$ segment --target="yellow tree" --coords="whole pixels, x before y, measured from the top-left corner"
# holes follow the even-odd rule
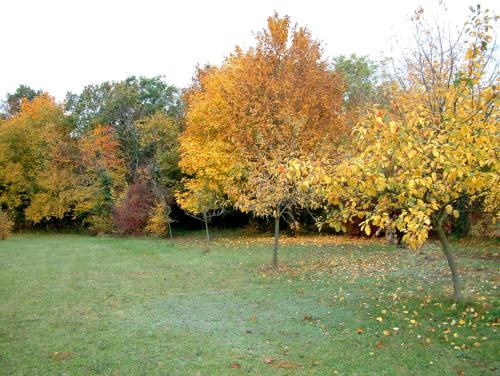
[[[290,25],[289,17],[279,18],[276,14],[268,19],[268,28],[258,33],[256,37],[256,46],[244,51],[238,47],[225,61],[221,67],[210,67],[199,72],[196,81],[186,94],[186,129],[181,139],[181,168],[194,179],[202,176],[207,178],[240,210],[259,216],[273,217],[275,224],[275,243],[273,253],[273,266],[277,267],[277,257],[280,217],[294,208],[313,205],[295,181],[287,177],[287,165],[296,158],[319,158],[333,155],[345,132],[341,114],[344,85],[339,75],[332,70],[323,58],[320,44],[312,38],[307,29]]]
[[[77,151],[76,142],[71,138],[69,129],[65,125],[64,112],[62,106],[56,104],[53,98],[43,93],[30,101],[22,101],[20,110],[0,125],[0,205],[4,206],[12,213],[16,212],[19,221],[24,216],[26,220],[36,223],[44,219],[55,218],[61,219],[70,212],[74,203],[75,171]]]
[[[214,217],[219,216],[223,214],[226,201],[221,192],[216,185],[208,179],[198,175],[195,179],[185,179],[183,182],[183,190],[177,193],[177,201],[182,208],[193,218],[203,221],[206,234],[206,252],[210,251],[210,241],[209,224]]]
[[[216,69],[209,67],[203,70],[199,69],[192,86],[185,93],[184,97],[186,105],[186,127],[180,137],[180,156],[179,167],[185,176],[182,180],[182,190],[178,191],[176,195],[177,203],[190,215],[204,222],[206,234],[206,250],[210,251],[210,244],[209,223],[212,217],[222,214],[223,209],[227,202],[223,187],[227,184],[227,180],[231,175],[229,171],[235,167],[236,161],[229,144],[225,143],[221,112],[211,109],[211,99],[205,95],[208,86],[212,92],[220,81],[220,77],[215,75]]]
[[[404,232],[403,240],[412,248],[420,247],[428,237],[431,230],[437,233],[452,274],[455,300],[461,300],[459,272],[444,230],[443,225],[449,216],[459,217],[458,202],[465,197],[472,203],[482,200],[485,210],[499,218],[500,182],[499,135],[498,78],[486,79],[486,75],[492,71],[488,68],[491,43],[491,17],[477,8],[468,24],[469,41],[456,73],[449,79],[453,56],[447,55],[445,59],[434,59],[431,53],[423,57],[429,62],[407,66],[408,78],[406,88],[395,87],[392,93],[392,110],[373,110],[354,130],[355,148],[351,151],[352,155],[331,172],[314,170],[304,164],[302,169],[310,172],[309,184],[318,182],[318,189],[327,200],[338,208],[331,213],[328,222],[339,229],[355,217],[362,219],[361,226],[368,236],[372,233],[372,226]]]

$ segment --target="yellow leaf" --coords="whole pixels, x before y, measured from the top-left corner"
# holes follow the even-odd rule
[[[392,120],[389,124],[390,131],[392,134],[396,133],[396,123],[393,121]]]

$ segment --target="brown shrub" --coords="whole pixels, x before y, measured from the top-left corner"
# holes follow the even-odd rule
[[[5,211],[0,210],[0,240],[3,240],[7,238],[11,234],[13,226],[13,222]]]

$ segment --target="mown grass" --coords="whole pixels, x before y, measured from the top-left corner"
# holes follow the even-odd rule
[[[0,374],[13,375],[227,375],[247,374],[388,375],[498,375],[500,342],[498,334],[499,304],[498,294],[499,246],[494,243],[454,243],[466,287],[467,303],[456,305],[451,301],[449,271],[437,245],[430,243],[418,252],[397,249],[379,242],[357,241],[333,237],[285,238],[280,252],[281,270],[277,273],[268,269],[271,239],[246,237],[239,234],[217,238],[210,253],[203,253],[202,235],[188,235],[173,241],[149,239],[104,238],[73,235],[45,235],[29,234],[15,236],[0,243]]]

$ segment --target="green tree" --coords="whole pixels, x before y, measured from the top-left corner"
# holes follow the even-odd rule
[[[5,117],[12,116],[19,112],[21,108],[21,104],[23,99],[30,101],[32,101],[34,98],[43,94],[43,90],[33,90],[30,86],[26,85],[20,85],[13,94],[9,93],[7,94],[5,103],[3,103],[2,108],[2,112],[4,113]]]
[[[168,84],[159,76],[151,78],[132,76],[123,81],[115,82],[106,82],[96,85],[88,85],[80,94],[68,93],[66,99],[65,106],[69,114],[69,118],[75,129],[75,134],[80,134],[99,125],[108,125],[114,128],[123,153],[129,164],[129,180],[132,181],[141,165],[144,161],[140,144],[140,137],[137,122],[146,117],[160,112],[177,120],[180,116],[181,110],[181,102],[179,98],[178,91],[174,86]]]
[[[378,65],[367,56],[359,56],[354,53],[349,56],[341,55],[333,58],[334,69],[346,80],[346,90],[344,96],[344,104],[349,111],[357,108],[364,108],[375,99],[377,93],[378,71]]]

